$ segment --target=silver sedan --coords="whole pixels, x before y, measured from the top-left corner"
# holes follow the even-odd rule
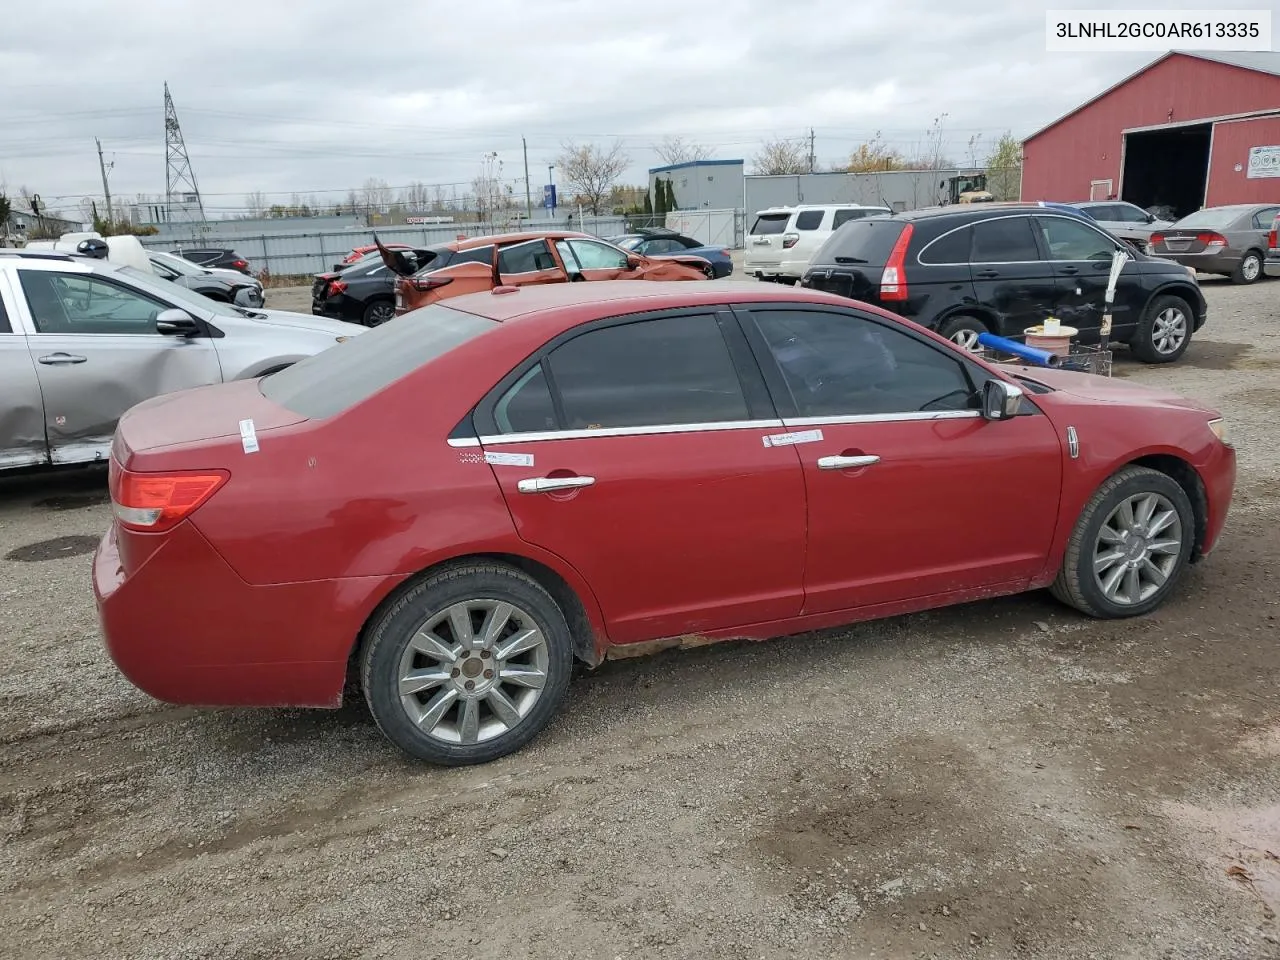
[[[0,470],[48,464],[86,463],[108,458],[117,420],[129,408],[156,395],[228,380],[255,378],[319,352],[366,329],[358,325],[272,310],[251,310],[217,302],[129,266],[75,256],[0,251]],[[237,431],[235,412],[227,411],[227,432]]]

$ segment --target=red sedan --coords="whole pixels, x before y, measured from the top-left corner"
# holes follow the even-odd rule
[[[96,554],[93,578],[107,649],[126,678],[155,697],[182,704],[338,707],[348,675],[357,677],[380,729],[408,754],[449,765],[487,761],[519,748],[547,723],[566,692],[572,663],[705,639],[764,638],[1044,587],[1091,617],[1143,615],[1167,600],[1185,569],[1216,545],[1232,495],[1236,457],[1216,412],[1173,394],[1077,373],[991,367],[922,328],[875,308],[809,290],[634,282],[503,288],[431,305],[266,377],[167,395],[136,406],[119,421],[109,471],[115,520]]]

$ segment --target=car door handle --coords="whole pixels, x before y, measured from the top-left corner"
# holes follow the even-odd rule
[[[590,486],[595,483],[595,478],[588,476],[572,476],[568,477],[545,477],[526,479],[518,481],[517,488],[520,493],[529,494],[545,493]]]
[[[978,278],[987,279],[995,278],[999,276],[999,272],[989,269],[977,271],[976,275]]]
[[[876,455],[861,455],[857,456],[829,456],[818,458],[817,467],[822,470],[843,470],[864,467],[876,464],[880,461],[880,457]]]
[[[55,353],[37,358],[39,363],[47,365],[64,365],[77,364],[86,362],[87,358],[83,356],[70,354],[63,352]]]
[[[1071,275],[1075,275],[1079,272],[1077,267],[1071,266],[1064,266],[1060,268],[1060,269],[1063,274]]]

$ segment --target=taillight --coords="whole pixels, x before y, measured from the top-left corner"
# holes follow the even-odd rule
[[[881,277],[879,295],[881,300],[894,301],[904,301],[908,299],[908,286],[905,274],[906,253],[914,228],[914,224],[908,223],[904,227],[891,252]]]
[[[331,297],[336,296],[346,291],[348,285],[345,281],[338,279],[332,279],[328,281],[327,296]]]
[[[129,529],[148,532],[160,532],[173,527],[211,497],[229,478],[229,472],[220,470],[194,471],[177,471],[161,473],[138,473],[125,470],[112,461],[110,468],[109,482],[113,514],[120,525]]]
[[[421,292],[426,292],[443,286],[452,282],[453,277],[434,277],[429,276],[418,278],[412,278],[408,281],[414,289]]]
[[[1271,249],[1276,249],[1280,244],[1278,244],[1277,237],[1278,231],[1274,228],[1268,232],[1268,247]]]
[[[236,269],[244,269],[248,267],[247,261],[239,259],[232,262],[232,267]]]
[[[1205,244],[1208,247],[1225,247],[1227,243],[1226,238],[1221,234],[1214,232],[1203,232],[1197,234],[1196,238],[1198,242]]]
[[[1149,243],[1153,245],[1164,242],[1166,238],[1165,234],[1160,232],[1155,232],[1150,235]]]
[[[794,233],[787,233],[783,235],[782,242],[783,249],[789,249],[795,246],[800,239],[798,234]]]

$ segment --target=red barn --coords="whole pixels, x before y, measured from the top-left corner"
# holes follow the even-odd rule
[[[1021,199],[1069,202],[1117,197],[1144,208],[1168,204],[1180,217],[1204,206],[1258,202],[1280,202],[1280,52],[1170,52],[1029,137],[1024,143]]]

